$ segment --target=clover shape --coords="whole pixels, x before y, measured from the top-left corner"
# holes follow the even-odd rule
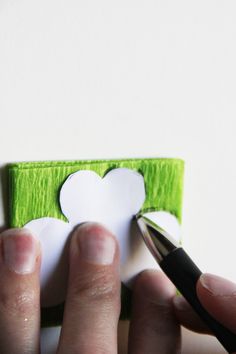
[[[41,241],[42,255],[42,260],[40,276],[41,294],[41,307],[48,307],[60,304],[65,300],[68,271],[68,249],[70,234],[77,225],[86,222],[99,222],[106,226],[117,238],[120,249],[120,267],[121,281],[130,287],[134,278],[139,272],[145,269],[158,267],[154,259],[147,249],[141,237],[137,237],[137,229],[132,222],[133,216],[139,212],[146,198],[144,180],[142,175],[135,171],[127,168],[117,168],[110,171],[102,178],[92,170],[81,170],[72,174],[66,179],[60,191],[59,201],[63,215],[67,218],[68,222],[50,217],[44,217],[30,221],[24,227],[30,230]],[[175,216],[165,211],[159,211],[144,214],[164,228],[178,240],[180,239],[180,226]]]

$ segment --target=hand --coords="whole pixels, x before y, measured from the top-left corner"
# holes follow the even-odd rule
[[[120,287],[118,266],[119,262],[119,253],[115,238],[108,232],[98,225],[87,224],[82,226],[73,233],[70,246],[70,267],[67,298],[66,302],[62,332],[58,349],[58,353],[88,353],[113,352],[116,345],[116,329],[120,307]],[[39,353],[40,313],[40,300],[39,277],[41,255],[39,242],[25,229],[12,229],[1,233],[0,241],[0,354],[34,354]]]
[[[70,261],[68,287],[63,324],[57,354],[77,353],[86,354],[117,354],[117,329],[120,307],[119,251],[115,237],[101,226],[96,224],[82,224],[72,235],[70,246]],[[40,262],[41,256],[39,242],[25,229],[13,229],[3,232],[0,237],[0,354],[35,354],[40,352],[39,345],[40,321],[40,301],[39,280]],[[175,289],[161,272],[151,272],[141,274],[135,284],[134,291],[133,318],[130,333],[130,353],[153,353],[176,352],[180,342],[180,330],[172,308],[172,299],[175,293]]]
[[[57,354],[73,353],[89,354],[93,353],[100,354],[117,354],[117,327],[120,309],[119,252],[116,240],[110,233],[101,226],[96,224],[84,224],[73,232],[70,247],[70,267],[67,296],[62,329]],[[0,354],[39,354],[40,310],[39,295],[40,245],[26,230],[9,230],[2,233],[0,241]],[[183,306],[187,305],[181,300],[174,300],[175,308],[174,312],[173,300],[175,296],[175,289],[162,272],[148,271],[140,274],[135,282],[133,297],[133,313],[131,321],[129,341],[129,354],[147,353],[151,354],[180,353],[180,328],[179,321],[196,329],[205,330],[191,311],[187,307],[187,316]],[[199,288],[199,296],[203,294]]]
[[[215,275],[207,274],[203,274],[200,278],[197,284],[197,294],[200,301],[204,308],[216,319],[226,327],[236,334],[236,285],[230,281]],[[206,327],[192,309],[191,307],[182,296],[176,296],[174,299],[174,304],[176,315],[180,323],[189,329],[198,332],[211,334],[210,330]]]

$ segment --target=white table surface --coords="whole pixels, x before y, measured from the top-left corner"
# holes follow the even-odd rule
[[[235,224],[236,176],[236,135],[236,23],[235,18],[236,2],[220,0],[179,1],[171,0],[123,0],[115,1],[43,0],[39,1],[23,0],[1,0],[0,5],[0,166],[8,162],[37,160],[166,156],[185,158],[186,166],[183,221],[183,242],[187,250],[202,270],[219,274],[236,281],[236,276],[234,260],[236,239]],[[196,340],[196,353],[212,353],[220,353],[218,343],[204,336],[184,334],[184,351],[189,354],[188,344]],[[3,207],[0,207],[0,225],[4,224]]]

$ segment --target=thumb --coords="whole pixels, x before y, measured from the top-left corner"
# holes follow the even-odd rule
[[[197,284],[197,294],[200,301],[205,309],[217,320],[233,332],[236,333],[236,284],[230,281],[215,275],[209,274],[202,274]]]

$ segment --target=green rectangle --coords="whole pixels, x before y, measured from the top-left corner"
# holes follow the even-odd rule
[[[59,192],[61,187],[69,175],[80,170],[92,170],[102,177],[110,170],[116,168],[127,168],[135,170],[142,174],[144,178],[146,193],[146,199],[141,212],[165,210],[176,216],[180,222],[181,220],[183,185],[184,163],[181,159],[161,158],[155,158],[151,159],[134,159],[112,160],[93,160],[71,161],[32,162],[16,163],[8,165],[10,195],[9,212],[10,227],[21,227],[31,220],[47,216],[57,218],[62,220],[66,220],[60,209],[59,200]],[[42,310],[42,325],[51,325],[61,322],[63,306],[56,306],[58,307]],[[130,311],[130,291],[122,285],[122,305],[121,318],[125,318],[129,317]]]

